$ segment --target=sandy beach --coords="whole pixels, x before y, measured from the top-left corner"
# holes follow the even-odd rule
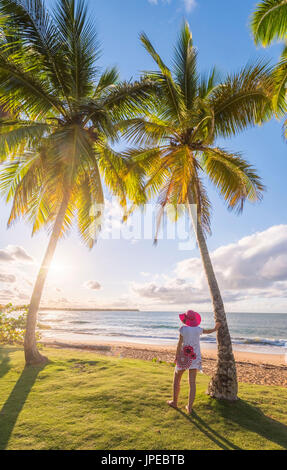
[[[151,345],[135,343],[113,341],[113,344],[106,341],[88,341],[84,343],[68,340],[61,340],[45,339],[42,344],[60,348],[75,348],[85,350],[94,351],[99,354],[117,356],[117,357],[147,360],[155,360],[173,363],[176,346]],[[287,387],[287,367],[285,355],[256,353],[235,350],[234,354],[237,366],[238,381],[261,385],[274,385],[283,387]],[[216,363],[216,349],[202,349],[203,371],[206,375],[211,375],[215,369]]]

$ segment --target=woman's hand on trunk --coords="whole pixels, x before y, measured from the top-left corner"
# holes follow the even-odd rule
[[[215,331],[218,331],[221,327],[222,326],[221,322],[216,322],[215,327]]]

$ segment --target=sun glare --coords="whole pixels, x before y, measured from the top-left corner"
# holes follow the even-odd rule
[[[61,260],[53,260],[49,269],[49,273],[53,275],[61,274],[70,272],[73,268],[74,267],[70,264],[67,264],[65,261]]]

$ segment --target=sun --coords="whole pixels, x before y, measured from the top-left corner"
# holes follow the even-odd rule
[[[70,272],[73,268],[73,266],[65,261],[63,260],[55,259],[57,260],[53,260],[51,264],[49,269],[49,273],[53,275],[66,273]]]

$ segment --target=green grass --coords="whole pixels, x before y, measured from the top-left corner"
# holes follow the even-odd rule
[[[23,352],[16,348],[6,347],[0,349],[0,449],[142,449],[146,450],[159,449],[287,449],[287,395],[286,388],[240,384],[240,400],[234,404],[219,402],[208,397],[205,393],[208,381],[208,376],[199,374],[197,395],[193,415],[189,418],[183,411],[188,396],[187,376],[183,378],[180,403],[182,411],[176,411],[166,406],[166,401],[170,396],[173,368],[167,364],[100,356],[88,352],[50,349],[45,350],[51,360],[44,368],[34,367],[24,368]]]

